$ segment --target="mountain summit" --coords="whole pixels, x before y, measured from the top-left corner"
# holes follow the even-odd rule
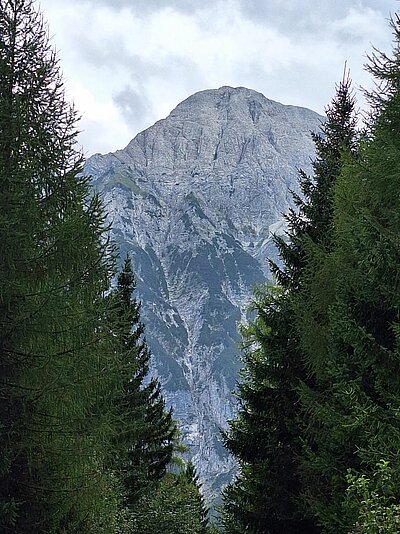
[[[152,350],[154,370],[163,384],[165,395],[182,427],[184,437],[207,493],[211,494],[227,480],[235,466],[221,444],[220,430],[233,415],[235,404],[233,394],[239,366],[237,322],[245,319],[252,288],[269,276],[267,258],[276,255],[271,239],[272,234],[284,231],[283,214],[293,205],[290,190],[298,192],[298,168],[310,173],[314,147],[310,131],[318,132],[322,117],[307,109],[277,103],[252,90],[244,88],[221,87],[196,93],[177,106],[170,115],[136,136],[125,149],[106,155],[96,154],[87,161],[86,170],[93,178],[93,185],[104,197],[114,237],[121,249],[121,257],[130,252],[137,278],[148,344]]]

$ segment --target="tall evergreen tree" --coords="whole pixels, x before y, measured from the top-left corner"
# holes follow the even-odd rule
[[[322,313],[313,314],[313,324],[309,320],[309,313],[303,312],[302,340],[309,366],[313,369],[319,386],[313,393],[304,387],[302,401],[309,423],[308,454],[304,465],[309,481],[308,501],[324,532],[348,532],[358,520],[353,507],[346,506],[345,492],[348,482],[348,468],[361,480],[376,479],[376,466],[383,459],[390,464],[391,503],[400,498],[400,472],[399,468],[400,430],[398,415],[400,398],[399,343],[400,292],[399,287],[399,222],[400,98],[398,81],[400,74],[400,22],[398,16],[393,22],[395,45],[393,58],[378,53],[373,57],[369,69],[376,76],[380,90],[372,96],[373,111],[368,133],[361,145],[359,156],[347,162],[335,187],[335,232],[333,253],[322,258],[309,286],[313,290],[314,302],[321,302]],[[328,272],[331,290],[327,299],[325,285]]]
[[[114,366],[105,340],[108,334],[104,323],[103,292],[108,287],[112,258],[105,236],[104,217],[98,197],[89,195],[88,179],[82,176],[82,158],[76,151],[76,112],[66,103],[57,59],[49,44],[46,27],[32,0],[0,0],[0,180],[2,193],[0,200],[0,451],[0,531],[5,532],[76,532],[89,530],[109,496],[104,489],[110,485],[104,467],[108,462],[110,434],[109,412],[99,412],[99,399],[111,398],[116,385]],[[105,522],[103,530],[94,526],[96,532],[111,531]]]
[[[274,238],[283,264],[282,268],[271,261],[271,267],[280,286],[287,290],[296,291],[300,289],[305,278],[304,270],[308,262],[308,252],[310,246],[317,246],[327,251],[331,250],[333,243],[332,239],[334,230],[333,217],[333,187],[343,165],[343,154],[353,154],[357,151],[358,139],[356,128],[355,102],[351,89],[351,81],[345,70],[343,79],[337,88],[335,97],[326,110],[326,121],[322,124],[321,133],[311,132],[316,151],[316,157],[313,163],[313,176],[307,176],[305,172],[300,170],[300,187],[302,195],[293,194],[296,209],[291,209],[286,217],[289,229],[286,237],[278,236]]]
[[[200,517],[200,521],[202,529],[201,534],[207,534],[208,529],[207,529],[209,521],[209,510],[205,503],[204,495],[201,492],[201,484],[198,477],[196,470],[193,463],[190,460],[187,465],[184,473],[190,484],[195,487],[197,491],[196,496],[198,507],[198,514]]]
[[[167,466],[171,460],[177,435],[177,426],[173,419],[171,410],[167,411],[158,378],[149,378],[150,353],[144,337],[144,326],[140,319],[140,304],[132,295],[136,285],[130,257],[127,255],[118,278],[118,284],[111,297],[113,314],[112,321],[115,340],[115,353],[121,361],[124,370],[123,387],[116,406],[121,418],[120,430],[116,437],[118,447],[122,461],[121,465],[128,503],[134,506],[142,496],[148,493],[165,474]]]
[[[199,505],[197,488],[187,477],[184,473],[176,473],[168,472],[161,480],[155,491],[142,499],[140,505],[143,509],[143,513],[137,514],[135,518],[134,531],[143,534],[152,534],[159,532],[165,534],[174,534],[178,533],[187,534],[203,534],[204,532]]]
[[[332,187],[342,166],[342,150],[354,150],[355,129],[354,104],[350,89],[350,81],[345,78],[338,88],[336,96],[327,112],[327,121],[322,125],[322,135],[313,134],[317,155],[313,165],[315,174],[311,179],[302,172],[299,179],[303,196],[293,195],[298,211],[291,210],[287,217],[289,227],[287,239],[279,238],[275,239],[284,267],[271,266],[281,287],[260,291],[255,298],[256,319],[244,330],[244,366],[243,380],[239,387],[240,410],[236,419],[230,424],[230,431],[225,437],[226,446],[239,459],[240,471],[237,480],[226,489],[224,497],[224,521],[227,532],[238,533],[242,532],[269,533],[289,532],[310,534],[320,530],[302,503],[301,463],[303,426],[299,410],[298,384],[308,380],[308,370],[305,366],[295,320],[295,296],[301,291],[309,246],[315,244],[329,250],[332,237]]]

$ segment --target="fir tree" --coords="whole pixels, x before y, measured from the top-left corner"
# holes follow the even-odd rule
[[[198,514],[199,512],[202,529],[202,534],[207,534],[209,510],[205,503],[204,495],[201,492],[201,485],[195,468],[192,462],[190,460],[186,467],[185,471],[185,475],[191,485],[192,484],[197,490]]]
[[[135,514],[134,531],[143,534],[152,534],[157,531],[166,534],[209,534],[219,531],[208,525],[207,515],[203,500],[199,491],[199,485],[193,467],[189,465],[173,472],[167,472],[153,492],[142,499],[139,504],[142,510],[140,513]]]
[[[314,164],[314,175],[311,179],[301,172],[300,183],[303,196],[294,196],[298,211],[291,210],[287,218],[289,225],[287,239],[279,238],[275,239],[283,264],[283,268],[270,264],[282,288],[268,288],[257,293],[254,306],[258,317],[244,330],[244,366],[243,380],[239,387],[240,410],[238,416],[230,425],[230,431],[225,437],[226,446],[239,459],[240,471],[237,480],[226,489],[224,497],[224,523],[228,532],[277,533],[281,532],[310,533],[319,531],[310,513],[303,505],[303,484],[301,472],[302,437],[304,430],[299,407],[299,383],[309,381],[296,326],[296,295],[301,291],[309,246],[315,245],[330,250],[333,228],[332,187],[341,168],[343,149],[353,150],[355,133],[354,104],[348,79],[344,79],[338,88],[336,96],[327,112],[327,119],[322,128],[322,135],[314,135],[317,154]]]
[[[76,112],[66,103],[57,59],[49,44],[46,27],[32,0],[0,0],[0,178],[2,189],[0,204],[0,450],[0,531],[5,532],[79,532],[94,524],[109,496],[104,490],[111,484],[105,469],[110,453],[110,412],[99,412],[99,398],[112,397],[116,386],[114,369],[106,342],[107,332],[104,322],[103,293],[108,286],[112,260],[105,235],[104,216],[98,197],[89,195],[88,178],[82,177],[82,158],[76,151]]]
[[[278,533],[282,532],[312,533],[314,529],[313,523],[304,518],[297,500],[301,489],[299,477],[297,456],[301,448],[296,410],[297,394],[292,384],[294,369],[293,361],[288,359],[288,354],[296,354],[297,347],[287,328],[287,317],[292,311],[288,301],[281,290],[271,288],[265,293],[261,292],[257,295],[256,306],[257,318],[248,326],[242,329],[245,341],[243,345],[244,368],[242,382],[239,386],[240,409],[236,419],[230,422],[230,433],[224,438],[228,448],[239,460],[240,470],[237,479],[224,490],[223,524],[227,533]]]
[[[122,393],[119,398],[117,409],[120,413],[121,421],[120,431],[117,435],[117,446],[121,451],[123,478],[126,488],[127,501],[132,506],[162,479],[173,454],[177,429],[171,410],[167,411],[158,379],[152,378],[148,380],[150,353],[144,337],[144,326],[140,319],[140,303],[131,296],[136,286],[130,257],[127,255],[118,278],[117,286],[112,295],[113,323],[113,330],[115,338],[115,352],[121,362],[124,372]]]
[[[301,288],[302,282],[305,278],[304,269],[308,261],[308,250],[310,246],[318,246],[324,250],[329,251],[332,247],[332,237],[334,228],[333,219],[333,187],[343,164],[343,153],[355,153],[357,149],[356,117],[354,112],[355,104],[354,98],[351,93],[351,81],[346,71],[342,81],[338,86],[335,97],[330,106],[326,110],[326,120],[321,127],[322,133],[311,133],[316,148],[316,157],[313,163],[313,176],[310,177],[300,170],[300,187],[302,196],[292,193],[297,210],[291,208],[286,218],[289,228],[287,237],[276,236],[275,240],[283,265],[283,269],[271,262],[271,267],[279,284],[285,289],[297,291]]]
[[[331,254],[321,259],[320,266],[313,278],[315,301],[328,301],[328,313],[323,310],[324,326],[322,336],[316,320],[311,325],[306,314],[302,324],[310,326],[302,330],[303,346],[307,348],[307,359],[316,376],[319,388],[313,392],[304,389],[302,399],[310,424],[307,457],[304,465],[309,481],[308,501],[324,532],[349,531],[359,519],[352,508],[345,505],[345,494],[348,481],[348,469],[358,481],[376,478],[376,465],[383,460],[391,464],[391,502],[397,502],[400,497],[400,474],[399,470],[400,430],[398,419],[400,382],[399,363],[399,226],[400,99],[398,81],[400,74],[400,25],[398,17],[393,23],[396,39],[393,59],[378,53],[373,57],[369,69],[381,83],[379,91],[372,96],[373,112],[367,135],[361,144],[359,155],[346,163],[335,187],[335,226],[334,247]],[[330,273],[330,294],[328,299],[323,296],[326,273]]]
[[[118,452],[118,459],[114,467],[116,473],[121,473],[125,489],[124,494],[132,515],[132,530],[144,534],[159,531],[165,533],[182,532],[204,534],[208,531],[208,512],[201,494],[197,475],[191,463],[172,472],[167,470],[169,464],[176,460],[173,455],[179,448],[177,427],[170,411],[166,411],[159,381],[155,378],[149,379],[150,352],[144,337],[144,327],[140,317],[140,303],[132,296],[136,286],[131,259],[127,256],[119,274],[116,288],[110,296],[112,317],[111,321],[114,340],[114,353],[124,374],[123,387],[116,401],[116,410],[120,417],[120,426],[116,438],[115,448]]]

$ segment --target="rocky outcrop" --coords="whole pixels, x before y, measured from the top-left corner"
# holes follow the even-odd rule
[[[266,98],[261,94],[245,88],[222,87],[197,93],[178,105],[169,116],[136,136],[125,149],[106,155],[95,155],[87,161],[86,171],[93,176],[93,185],[104,197],[114,236],[120,247],[122,258],[127,251],[132,255],[148,342],[152,350],[154,370],[161,379],[166,397],[182,426],[184,437],[207,493],[211,496],[229,477],[235,465],[221,444],[220,430],[233,415],[235,403],[232,393],[238,376],[239,360],[237,322],[244,319],[253,286],[269,276],[267,258],[276,255],[270,237],[285,230],[282,214],[292,206],[291,190],[298,191],[298,168],[309,171],[314,148],[310,132],[319,130],[321,116],[307,109],[279,104]]]

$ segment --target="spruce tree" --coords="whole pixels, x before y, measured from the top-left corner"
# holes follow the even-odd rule
[[[256,319],[242,331],[245,340],[243,346],[244,369],[238,393],[240,406],[236,419],[230,422],[230,433],[224,438],[227,447],[239,461],[239,473],[235,481],[224,490],[223,526],[228,533],[237,534],[245,532],[258,533],[310,533],[315,532],[313,522],[305,519],[298,500],[301,491],[297,456],[301,448],[296,408],[297,394],[293,384],[294,363],[287,355],[296,354],[297,345],[289,335],[292,330],[288,330],[287,317],[293,315],[289,302],[280,288],[269,288],[267,292],[260,291],[256,296]]]
[[[2,191],[0,202],[0,451],[0,531],[5,532],[78,532],[93,527],[95,532],[111,531],[105,522],[103,530],[95,526],[102,509],[108,506],[112,483],[105,468],[110,456],[110,412],[99,410],[100,398],[104,407],[116,388],[116,374],[109,352],[102,295],[108,286],[113,259],[105,235],[104,215],[98,197],[89,195],[88,179],[82,175],[82,157],[76,150],[76,112],[66,103],[57,58],[49,43],[46,27],[32,0],[0,0],[0,180]],[[109,516],[115,512],[108,507]]]
[[[202,534],[207,534],[207,529],[209,521],[209,510],[205,503],[204,495],[201,492],[201,484],[198,477],[196,470],[193,463],[190,460],[187,465],[184,473],[190,484],[196,488],[197,490],[196,498],[198,502],[198,511],[202,528]]]
[[[400,382],[399,363],[399,224],[400,98],[398,81],[400,74],[400,23],[398,17],[392,22],[395,34],[395,50],[392,58],[377,52],[371,59],[369,70],[376,76],[379,90],[372,95],[372,117],[357,158],[349,158],[335,186],[335,231],[333,253],[322,259],[313,279],[315,301],[324,302],[325,309],[313,323],[303,314],[303,325],[308,325],[302,332],[303,346],[307,348],[307,360],[314,371],[319,387],[312,393],[306,387],[302,393],[302,402],[310,424],[307,456],[304,465],[309,483],[308,501],[324,532],[348,532],[359,520],[355,508],[346,504],[346,488],[348,484],[349,468],[352,480],[365,481],[377,479],[377,467],[383,460],[390,465],[390,494],[385,503],[396,503],[400,497],[400,473],[399,469],[400,427],[398,419]],[[329,272],[331,290],[327,300],[323,282]],[[323,317],[323,335],[317,326]],[[380,488],[375,497],[380,498]]]
[[[193,467],[187,466],[181,469],[167,472],[153,492],[142,499],[139,504],[143,511],[135,515],[134,531],[143,534],[152,534],[159,532],[165,534],[210,534],[218,531],[207,524],[203,500],[199,491],[199,486]]]
[[[126,489],[127,502],[133,507],[140,498],[149,493],[164,476],[174,450],[177,428],[172,416],[172,410],[167,411],[158,378],[149,378],[150,353],[144,335],[144,326],[140,319],[140,304],[132,295],[136,285],[130,257],[127,256],[118,277],[117,287],[111,295],[112,307],[112,324],[115,341],[114,350],[117,357],[122,364],[123,374],[121,378],[123,386],[117,401],[117,408],[121,421],[119,431],[116,436],[116,447],[120,452],[122,476]]]
[[[349,79],[344,78],[331,105],[327,110],[327,119],[322,128],[322,134],[313,134],[317,155],[313,165],[315,175],[311,178],[301,172],[300,181],[302,196],[294,195],[298,211],[291,210],[287,217],[289,229],[286,238],[275,239],[283,264],[283,268],[270,264],[281,287],[268,287],[256,294],[254,307],[258,317],[244,329],[244,366],[243,379],[238,391],[240,406],[238,416],[230,425],[230,430],[225,437],[226,445],[239,461],[240,470],[237,480],[225,490],[223,521],[228,532],[237,533],[244,532],[271,533],[288,532],[309,534],[320,531],[304,502],[301,465],[303,426],[299,405],[299,384],[309,381],[308,372],[301,349],[296,324],[296,296],[301,291],[309,246],[314,245],[330,250],[333,228],[332,187],[340,171],[343,149],[353,150],[355,135],[354,102],[351,93]]]

